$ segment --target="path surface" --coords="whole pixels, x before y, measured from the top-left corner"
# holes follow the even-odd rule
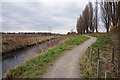
[[[50,66],[47,70],[47,72],[43,74],[42,78],[80,78],[79,73],[79,61],[80,57],[86,50],[90,45],[96,41],[96,38],[95,37],[91,37],[91,38],[80,45],[76,47],[71,50],[67,51],[54,62],[53,61],[53,66]]]

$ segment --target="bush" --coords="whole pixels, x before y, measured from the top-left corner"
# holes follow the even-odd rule
[[[114,26],[111,27],[109,32],[112,33],[117,33],[118,31],[118,27],[119,29],[118,25]]]

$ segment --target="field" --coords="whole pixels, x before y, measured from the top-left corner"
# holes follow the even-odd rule
[[[33,34],[2,34],[2,53],[4,54],[5,53],[9,53],[7,52],[13,51],[24,48],[30,46],[37,44],[37,42],[40,42],[47,39],[60,37],[60,34],[59,36],[57,35],[47,35]]]

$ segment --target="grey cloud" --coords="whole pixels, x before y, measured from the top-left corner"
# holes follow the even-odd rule
[[[77,18],[83,10],[83,9],[86,4],[86,3],[69,2],[67,2],[60,4],[53,4],[52,6],[50,5],[46,5],[40,2],[39,3],[35,2],[26,2],[28,3],[22,2],[18,3],[10,2],[3,2],[2,7],[3,25],[2,27],[3,31],[20,31],[24,30],[33,31],[47,31],[47,30],[49,26],[52,27],[53,31],[64,33],[66,33],[66,32],[76,28],[76,20]],[[60,31],[64,30],[63,31],[63,32]]]

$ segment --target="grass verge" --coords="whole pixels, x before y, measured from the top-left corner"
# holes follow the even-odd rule
[[[97,64],[98,60],[97,55],[97,47],[99,47],[100,51],[99,60],[102,60],[102,69],[99,71],[101,71],[100,78],[105,78],[105,71],[109,72],[110,74],[111,75],[107,78],[116,78],[117,76],[117,49],[115,45],[114,39],[113,38],[111,34],[106,34],[102,35],[98,34],[100,35],[91,35],[89,36],[97,37],[97,41],[91,45],[85,53],[86,54],[83,54],[80,60],[80,74],[81,78],[97,78]],[[114,64],[112,64],[112,47],[114,47],[115,49],[115,57]],[[92,54],[92,60],[90,57],[90,50]]]
[[[26,63],[19,66],[15,68],[11,69],[5,74],[5,78],[36,78],[41,76],[39,75],[41,75],[45,72],[47,67],[51,65],[52,65],[51,62],[52,61],[54,60],[63,53],[63,52],[68,50],[75,46],[80,44],[89,39],[90,38],[80,35],[79,35],[75,36],[76,37],[69,39],[71,40],[68,40],[61,44],[57,47],[52,49],[49,49],[49,50],[44,53],[46,54],[41,54],[27,61],[26,62]]]

